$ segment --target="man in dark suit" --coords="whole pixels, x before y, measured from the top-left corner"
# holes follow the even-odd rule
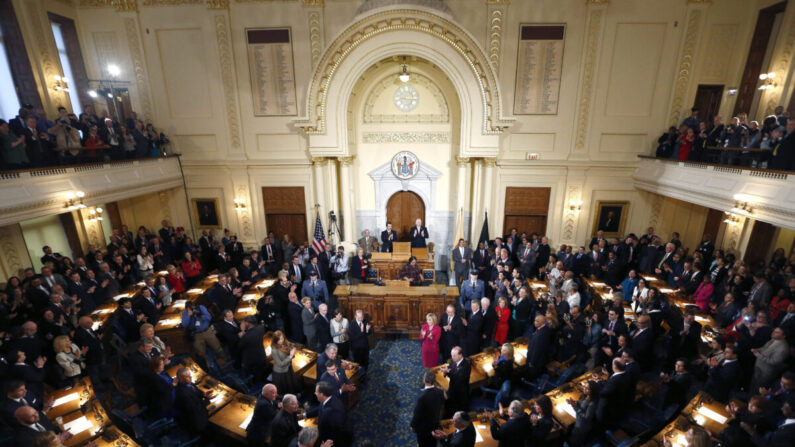
[[[387,222],[385,230],[381,232],[381,241],[382,243],[380,249],[381,252],[393,252],[393,242],[398,242],[398,236],[396,231],[392,229],[392,222]]]
[[[265,270],[269,276],[275,276],[282,262],[280,250],[277,249],[278,244],[272,244],[270,238],[265,238],[261,247],[260,254],[261,258],[265,263]]]
[[[417,436],[418,447],[436,447],[436,441],[432,434],[439,426],[442,406],[444,401],[444,396],[442,391],[434,386],[435,378],[434,372],[426,371],[424,375],[424,388],[417,400],[410,425],[412,430]]]
[[[133,310],[131,298],[124,297],[119,300],[119,306],[116,312],[115,326],[120,329],[122,338],[128,343],[134,342],[140,338],[139,328],[145,318],[145,315],[141,313],[137,313]]]
[[[409,231],[410,239],[412,248],[426,248],[426,239],[428,239],[429,235],[427,228],[424,226],[422,226],[422,220],[418,218],[415,222],[415,227],[412,227]]]
[[[676,360],[673,373],[669,374],[666,372],[661,373],[662,384],[663,408],[671,404],[675,404],[678,412],[688,401],[688,396],[689,390],[693,382],[693,377],[687,370],[687,359],[680,358]]]
[[[250,315],[243,319],[240,325],[244,334],[240,339],[238,343],[238,348],[240,353],[241,365],[243,370],[254,375],[255,382],[264,379],[269,374],[266,370],[266,356],[263,344],[263,340],[265,333],[264,327],[258,323],[256,316]]]
[[[548,262],[551,251],[550,247],[548,244],[548,238],[545,236],[541,238],[541,239],[539,244],[537,248],[536,266],[535,273]]]
[[[701,335],[702,325],[695,320],[695,313],[690,309],[685,312],[684,318],[673,324],[670,333],[672,337],[672,346],[674,350],[673,354],[676,356],[691,359],[698,354],[698,348],[701,341]]]
[[[44,398],[44,387],[45,371],[44,366],[46,361],[44,357],[39,357],[35,358],[31,365],[25,364],[26,356],[24,352],[20,350],[18,351],[12,351],[8,353],[7,358],[9,366],[6,375],[7,379],[23,381],[30,392],[40,400]]]
[[[289,302],[287,308],[287,312],[289,324],[285,326],[288,328],[288,338],[293,342],[300,343],[304,343],[304,339],[302,315],[304,309],[298,300],[298,295],[294,292],[290,292],[288,295]]]
[[[480,308],[480,300],[475,299],[475,300],[470,301],[471,314],[465,324],[466,328],[465,333],[465,349],[465,355],[470,356],[479,352],[483,333],[484,318]]]
[[[525,245],[517,249],[517,256],[519,263],[521,273],[526,278],[535,277],[539,271],[535,268],[537,261],[537,253],[533,248],[531,242],[527,241]]]
[[[653,358],[654,344],[654,333],[651,327],[651,318],[647,315],[640,315],[637,320],[638,330],[631,336],[633,337],[632,344],[635,356],[639,365],[643,371],[648,371],[652,369],[654,357]]]
[[[16,420],[15,437],[17,446],[30,446],[34,445],[37,438],[43,433],[50,431],[56,433],[56,438],[61,444],[71,438],[73,434],[67,431],[63,432],[45,417],[44,417],[34,408],[30,406],[22,406],[13,413]]]
[[[239,346],[241,327],[235,319],[233,310],[228,309],[222,310],[223,320],[215,323],[216,335],[220,342],[227,346],[232,358],[236,360],[236,365],[239,366],[240,357]]]
[[[772,433],[768,437],[761,434],[752,426],[746,422],[741,422],[740,426],[751,438],[754,446],[761,447],[788,447],[792,445],[792,440],[795,435],[795,398],[791,397],[784,403],[781,409],[783,420]]]
[[[323,352],[321,352],[316,361],[316,379],[318,382],[321,376],[325,373],[326,369],[326,365],[329,360],[333,360],[341,365],[341,360],[337,357],[338,352],[338,348],[336,344],[329,343],[323,346],[322,345]]]
[[[364,311],[358,308],[355,312],[355,318],[349,325],[348,331],[350,338],[350,347],[353,357],[353,361],[361,366],[366,370],[369,365],[369,351],[370,349],[368,336],[372,333],[370,323],[364,319]]]
[[[602,267],[606,261],[606,256],[600,253],[598,245],[594,245],[588,255],[588,261],[589,265],[587,271],[586,270],[588,276],[594,279],[601,278],[602,274]]]
[[[584,246],[579,246],[577,254],[574,255],[573,266],[572,270],[576,276],[588,275],[590,269],[590,265],[593,259],[589,257],[585,250]]]
[[[208,425],[208,412],[206,407],[210,392],[204,393],[193,384],[191,378],[191,373],[188,368],[182,367],[177,371],[177,377],[178,383],[175,389],[174,396],[174,405],[177,412],[176,419],[185,431],[187,431],[191,436],[204,435]]]
[[[318,382],[325,382],[329,383],[335,395],[341,398],[344,402],[348,402],[348,394],[343,394],[355,391],[356,387],[351,384],[344,370],[338,367],[338,362],[334,360],[328,360],[325,365],[325,371],[319,378]]]
[[[238,299],[242,294],[242,290],[239,288],[233,288],[229,283],[229,278],[227,274],[220,274],[216,283],[207,293],[209,300],[217,306],[219,310],[228,309],[235,309],[237,304]]]
[[[154,325],[159,320],[160,312],[162,305],[156,298],[152,296],[151,290],[147,288],[143,288],[140,294],[137,298],[134,307],[137,313],[142,313],[146,316],[147,322]]]
[[[478,249],[474,252],[472,257],[473,269],[477,270],[478,280],[484,281],[488,278],[488,274],[490,265],[490,256],[485,242],[482,241],[478,243]]]
[[[468,411],[469,401],[469,385],[471,370],[471,366],[468,360],[464,357],[462,348],[456,345],[451,351],[451,362],[442,366],[441,370],[444,374],[449,379],[448,394],[446,405],[446,414],[451,415],[457,411]]]
[[[483,330],[481,340],[480,351],[492,346],[494,334],[498,317],[494,309],[490,305],[490,300],[485,297],[481,299],[481,312],[483,315]]]
[[[226,245],[226,251],[230,257],[230,261],[231,265],[235,267],[241,264],[243,258],[245,253],[242,243],[238,241],[236,235],[232,235],[230,238],[230,242]]]
[[[732,345],[727,345],[724,350],[724,358],[721,364],[716,357],[708,360],[709,365],[708,378],[704,386],[704,391],[720,402],[725,403],[729,400],[733,391],[737,388],[740,374],[740,366],[737,360],[737,355],[736,348]]]
[[[88,349],[84,356],[87,371],[95,388],[102,388],[102,381],[107,378],[105,371],[105,357],[102,340],[92,329],[93,321],[90,316],[82,316],[79,320],[79,325],[75,330],[73,339],[75,344],[81,348],[86,348]]]
[[[442,329],[442,334],[440,342],[440,348],[442,357],[445,361],[449,359],[449,354],[454,347],[461,344],[464,333],[464,327],[461,317],[457,316],[453,305],[448,305],[446,308],[446,313],[442,315],[439,323]]]
[[[331,385],[327,382],[322,381],[317,383],[315,390],[315,396],[321,404],[305,413],[307,417],[317,417],[319,436],[320,441],[332,440],[334,446],[349,446],[350,438],[346,425],[346,420],[345,409],[343,403],[335,394]]]
[[[711,261],[712,255],[714,251],[715,247],[711,240],[711,234],[704,234],[701,243],[695,251],[704,254],[704,263],[708,266]]]
[[[282,408],[273,419],[271,426],[271,432],[270,443],[271,447],[288,447],[293,439],[297,436],[301,429],[298,420],[298,401],[295,395],[287,394],[282,397]]]
[[[492,438],[499,441],[498,447],[505,447],[522,446],[530,436],[532,429],[531,422],[524,411],[524,407],[520,401],[515,400],[510,403],[508,411],[509,418],[505,423],[500,426],[495,419],[494,413],[489,411],[490,423],[490,429]],[[499,414],[503,413],[502,404],[499,404]]]
[[[629,408],[628,403],[634,402],[634,389],[630,389],[631,385],[630,377],[626,373],[626,368],[621,359],[615,358],[612,363],[613,374],[608,380],[604,382],[600,391],[600,399],[597,408],[596,415],[597,421],[606,428],[611,428],[616,425],[627,408]]]
[[[266,384],[262,389],[260,398],[258,398],[250,421],[246,428],[246,439],[250,447],[261,447],[267,445],[265,441],[271,438],[271,425],[279,409],[277,400],[278,394],[276,386],[272,384]]]
[[[0,420],[10,427],[16,426],[16,421],[14,414],[16,410],[24,406],[29,406],[40,412],[44,410],[52,407],[52,398],[45,404],[41,399],[36,397],[32,392],[27,390],[24,380],[13,379],[6,382],[5,387],[5,396],[0,403]]]
[[[470,248],[466,246],[466,241],[462,238],[459,239],[457,247],[453,248],[452,253],[452,259],[454,266],[455,277],[456,285],[460,288],[469,271],[472,258],[472,252]]]
[[[526,374],[527,380],[533,380],[545,371],[546,365],[550,351],[552,347],[552,336],[551,331],[547,325],[546,318],[542,315],[537,315],[534,320],[535,331],[530,338],[528,346],[527,357],[527,365],[528,369]]]
[[[442,447],[474,447],[477,436],[477,434],[468,414],[464,411],[460,411],[455,413],[452,419],[453,424],[456,430],[447,436],[442,430],[438,429],[434,432],[433,436],[441,442]]]
[[[23,131],[19,136],[24,136],[25,140],[25,148],[27,155],[32,167],[39,167],[49,163],[53,158],[51,149],[53,146],[49,139],[49,135],[45,132],[41,132],[36,129],[36,117],[30,116],[25,119],[26,125]]]

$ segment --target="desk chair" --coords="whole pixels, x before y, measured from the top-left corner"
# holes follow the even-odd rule
[[[423,269],[422,271],[423,285],[434,284],[436,281],[435,270],[433,269]]]

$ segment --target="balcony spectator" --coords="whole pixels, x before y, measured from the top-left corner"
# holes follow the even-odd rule
[[[680,144],[678,158],[679,161],[688,161],[692,147],[696,137],[694,129],[692,127],[688,127],[685,134],[680,136]]]
[[[770,169],[787,170],[792,170],[795,166],[795,118],[788,118],[784,136],[780,138],[773,148],[772,157],[769,164]]]
[[[135,145],[134,158],[142,158],[148,155],[149,141],[144,133],[143,124],[141,121],[137,121],[132,131],[132,135],[135,141]]]
[[[25,140],[24,136],[18,136],[10,130],[9,125],[5,120],[0,119],[0,149],[2,153],[3,169],[11,170],[18,169],[22,169],[28,165],[29,161],[25,149]]]
[[[685,119],[683,121],[680,126],[686,126],[691,129],[695,132],[699,129],[699,125],[704,121],[699,115],[699,108],[695,106],[691,108],[691,115]]]
[[[92,124],[89,128],[88,136],[86,137],[84,146],[88,148],[92,148],[97,147],[104,146],[104,143],[101,139],[98,134],[98,127]],[[98,157],[99,153],[97,149],[85,150],[85,156],[83,157],[83,161],[95,161],[104,157]]]
[[[665,133],[657,139],[658,145],[656,152],[656,156],[662,158],[670,158],[673,153],[673,148],[677,141],[678,135],[676,127],[670,126],[667,133]]]
[[[99,135],[105,145],[109,146],[107,153],[110,160],[119,160],[123,158],[123,152],[121,131],[113,121],[111,118],[105,118],[104,123],[99,130]]]

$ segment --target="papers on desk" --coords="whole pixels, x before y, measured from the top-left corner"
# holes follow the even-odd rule
[[[257,294],[253,293],[248,293],[250,294],[244,294],[242,297],[243,300],[247,301],[251,301],[256,299],[257,298]]]
[[[156,273],[157,275],[164,276],[168,274],[168,271],[166,270],[161,270]]]
[[[531,283],[531,287],[535,289],[542,288],[546,288],[547,286],[547,284],[543,283]]]
[[[186,304],[187,300],[183,299],[179,299],[181,300],[175,300],[172,305],[173,305],[174,308],[180,309],[184,309],[184,308]]]
[[[576,419],[576,413],[572,406],[567,402],[563,402],[556,405],[557,409],[569,414],[572,418]]]
[[[661,288],[660,291],[662,293],[668,294],[669,293],[674,293],[675,291],[674,289],[666,288]]]
[[[92,315],[103,315],[107,313],[113,312],[113,309],[108,308],[106,309],[100,309],[93,312],[92,311]]]
[[[242,313],[246,313],[254,311],[256,309],[253,307],[245,307],[238,309],[238,312]]]
[[[163,326],[176,325],[180,323],[181,323],[181,318],[173,318],[171,319],[161,319],[158,323],[159,326]]]
[[[481,435],[480,430],[490,430],[490,428],[488,428],[484,425],[475,425],[476,429],[476,444],[484,441],[484,439]]]
[[[258,288],[268,288],[272,286],[277,281],[274,279],[269,279],[267,280],[263,280],[256,284],[257,289]]]
[[[204,291],[200,288],[194,288],[190,289],[185,293],[190,294],[198,294],[203,292]]]
[[[64,431],[68,430],[74,435],[93,428],[93,424],[84,416],[78,418],[69,422],[63,424]]]
[[[709,324],[710,322],[711,321],[707,318],[699,316],[695,316],[695,320],[700,323],[705,324]]]
[[[218,278],[218,274],[215,274],[207,276],[207,280],[208,279],[216,280]]]
[[[725,424],[728,418],[702,405],[697,411],[697,413],[702,415],[720,424]]]
[[[266,356],[270,357],[272,352],[272,348],[273,347],[269,346],[265,348],[265,350]]]
[[[592,286],[597,287],[602,287],[606,286],[606,283],[602,282],[591,282]]]
[[[306,426],[306,420],[304,419],[298,421],[299,426],[303,427],[302,428]]]
[[[252,413],[248,415],[246,419],[239,425],[239,428],[246,430],[247,427],[250,423],[253,416],[253,411]],[[299,421],[299,425],[301,421]]]
[[[223,400],[225,398],[225,394],[223,393],[218,393],[215,397],[211,399],[211,403],[215,405],[220,404]]]
[[[123,293],[113,297],[114,302],[115,301],[118,301],[123,298],[126,298],[130,296],[130,293]]]
[[[659,279],[654,276],[643,276],[644,279],[648,282],[653,281],[657,281],[655,280]]]
[[[79,395],[76,391],[75,393],[68,394],[59,398],[54,400],[53,404],[53,408],[57,407],[75,400],[79,399]]]
[[[493,368],[492,363],[488,362],[485,362],[481,367],[483,370],[487,375],[491,373],[493,370]]]
[[[101,322],[97,321],[92,323],[92,330],[96,331],[100,329],[101,325]]]

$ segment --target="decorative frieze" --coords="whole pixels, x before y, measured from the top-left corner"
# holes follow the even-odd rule
[[[237,96],[234,81],[234,71],[232,51],[227,22],[227,16],[223,14],[215,15],[215,27],[220,60],[221,78],[223,87],[226,111],[226,115],[228,123],[231,142],[233,148],[239,149],[241,145],[241,129],[237,103]]]
[[[422,144],[443,144],[450,143],[451,138],[450,132],[363,132],[362,137],[363,143],[377,144],[382,143]]]

